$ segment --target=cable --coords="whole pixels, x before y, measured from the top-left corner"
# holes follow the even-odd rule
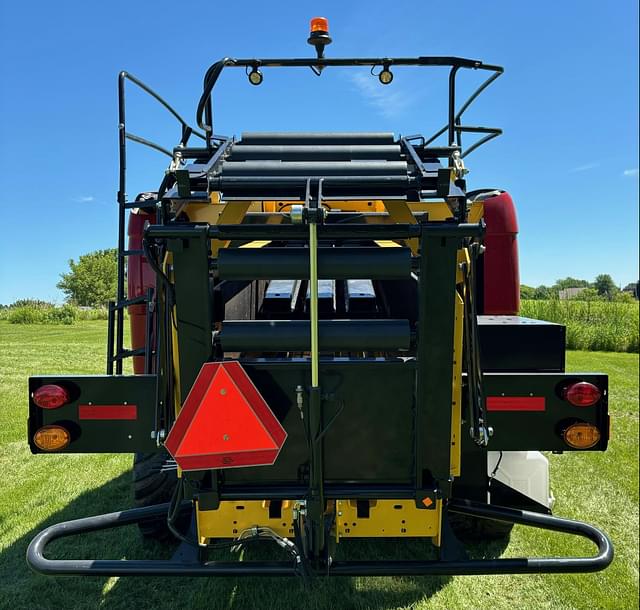
[[[490,486],[493,479],[494,479],[496,474],[498,470],[503,457],[503,451],[499,451],[499,457],[494,469],[490,475],[489,480],[489,484]]]

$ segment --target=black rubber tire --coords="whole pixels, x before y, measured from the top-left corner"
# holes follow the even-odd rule
[[[136,507],[144,507],[170,501],[177,482],[177,470],[161,471],[161,467],[169,456],[164,449],[153,453],[136,453],[134,457],[133,472],[133,487],[134,503]],[[158,518],[138,523],[139,530],[144,537],[165,541],[169,540],[171,536],[167,526],[165,518]]]
[[[449,515],[449,522],[454,533],[459,540],[464,543],[476,543],[484,541],[491,541],[504,539],[508,539],[513,528],[514,523],[510,523],[468,516],[451,512]]]

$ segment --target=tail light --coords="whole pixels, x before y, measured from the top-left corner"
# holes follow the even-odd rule
[[[564,430],[563,434],[563,438],[566,444],[575,449],[588,449],[595,446],[600,440],[601,434],[598,428],[592,424],[580,422],[578,423],[574,423]]]
[[[71,438],[69,431],[63,427],[58,425],[47,425],[37,430],[33,437],[34,444],[40,449],[44,451],[58,451],[64,449],[69,445]]]
[[[52,384],[48,384],[40,387],[33,392],[33,402],[39,407],[45,409],[55,409],[60,407],[69,402],[70,398],[68,391],[62,386]]]
[[[563,392],[563,398],[574,406],[581,407],[587,407],[595,405],[600,400],[602,393],[600,389],[592,383],[582,381],[580,382],[574,383],[566,387]]]

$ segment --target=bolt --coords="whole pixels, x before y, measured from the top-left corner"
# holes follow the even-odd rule
[[[230,438],[228,434],[224,434],[223,436],[223,440],[226,441],[230,440]]]
[[[226,396],[227,392],[225,388],[223,388],[220,390],[220,394],[224,396],[225,394]]]

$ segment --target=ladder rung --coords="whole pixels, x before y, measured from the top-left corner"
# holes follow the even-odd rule
[[[136,297],[132,299],[128,299],[120,301],[117,303],[113,303],[112,307],[115,310],[122,309],[129,306],[139,304],[143,304],[148,302],[146,295],[141,295],[143,296]]]
[[[124,350],[121,352],[112,356],[112,360],[115,361],[122,360],[126,358],[135,356],[144,355],[146,351],[144,347],[142,348],[138,348],[134,350]]]

